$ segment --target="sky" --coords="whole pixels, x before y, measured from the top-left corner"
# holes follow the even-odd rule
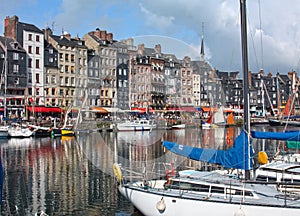
[[[173,53],[180,59],[187,55],[194,60],[199,60],[201,37],[204,36],[205,52],[205,58],[211,66],[221,71],[241,71],[240,9],[239,0],[150,0],[60,0],[0,0],[1,7],[0,12],[0,36],[4,31],[4,20],[6,16],[18,15],[20,22],[30,23],[43,30],[47,26],[53,29],[55,35],[59,35],[63,32],[80,37],[97,28],[113,33],[115,40],[133,38],[136,45],[142,43],[147,47],[153,48],[157,44],[161,44],[163,53]],[[300,63],[300,2],[293,0],[247,0],[249,69],[255,73],[262,69],[267,73],[277,73],[286,74],[290,71],[299,71]]]

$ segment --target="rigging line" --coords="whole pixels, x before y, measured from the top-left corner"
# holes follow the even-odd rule
[[[257,53],[256,51],[254,42],[252,29],[249,28],[252,42],[252,46],[254,51],[255,60],[256,64],[256,66],[258,69],[259,71],[259,68],[260,70],[257,56],[256,52]],[[248,22],[250,23],[249,19]]]
[[[260,0],[258,0],[259,10],[259,15],[260,31],[260,35],[261,51],[261,59],[262,63],[261,61],[262,68],[264,68],[264,61],[263,57],[264,55],[263,48],[263,42],[262,35],[263,37],[262,32],[262,25],[261,10],[261,5]]]

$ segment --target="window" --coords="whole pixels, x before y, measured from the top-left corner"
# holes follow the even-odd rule
[[[28,53],[32,54],[32,46],[28,46]]]
[[[13,71],[14,73],[18,73],[19,71],[19,65],[15,64],[13,66]]]
[[[36,47],[36,54],[40,54],[40,48],[38,47]]]
[[[49,54],[53,54],[53,49],[51,47],[49,50]]]
[[[36,75],[36,83],[39,83],[40,81],[40,77],[38,73]]]
[[[36,35],[36,41],[39,42],[40,40],[40,36],[38,35]]]
[[[52,75],[51,78],[51,83],[54,84],[56,83],[56,79],[54,75]]]
[[[32,34],[28,34],[28,40],[31,41],[32,41]]]
[[[65,85],[69,85],[69,78],[67,77],[65,77]]]
[[[51,63],[55,62],[54,61],[53,57],[49,57],[49,62]]]
[[[67,65],[65,65],[65,72],[68,73],[69,71],[69,66]]]
[[[13,60],[18,60],[19,58],[19,53],[13,53]]]
[[[39,59],[36,59],[36,68],[40,68],[40,63]]]

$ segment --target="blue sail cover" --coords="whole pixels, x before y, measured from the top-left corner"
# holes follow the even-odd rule
[[[298,130],[299,131],[295,131],[277,132],[269,132],[255,131],[251,131],[251,135],[253,138],[264,139],[282,140],[285,141],[300,141],[300,131]]]
[[[250,142],[248,142],[248,136],[244,130],[242,130],[241,134],[236,138],[234,143],[234,147],[227,150],[221,150],[200,148],[189,146],[183,145],[168,141],[163,141],[163,145],[170,151],[174,153],[194,160],[211,163],[221,165],[226,168],[233,168],[245,170],[251,170],[253,166],[252,161],[253,151],[252,146]]]

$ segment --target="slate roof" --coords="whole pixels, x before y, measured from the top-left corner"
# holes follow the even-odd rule
[[[68,39],[65,37],[63,37],[59,36],[55,35],[50,36],[60,45],[62,46],[75,47],[77,46],[77,43]]]
[[[19,43],[15,40],[14,39],[1,36],[0,37],[0,42],[3,46],[7,45],[7,50],[11,51],[15,51],[26,52],[20,44],[21,43]],[[4,52],[3,48],[5,48],[0,46],[0,49],[1,47]],[[17,46],[14,46],[14,44],[17,44]]]
[[[43,34],[43,31],[36,27],[35,25],[21,22],[18,22],[18,24],[23,30],[37,33]]]

